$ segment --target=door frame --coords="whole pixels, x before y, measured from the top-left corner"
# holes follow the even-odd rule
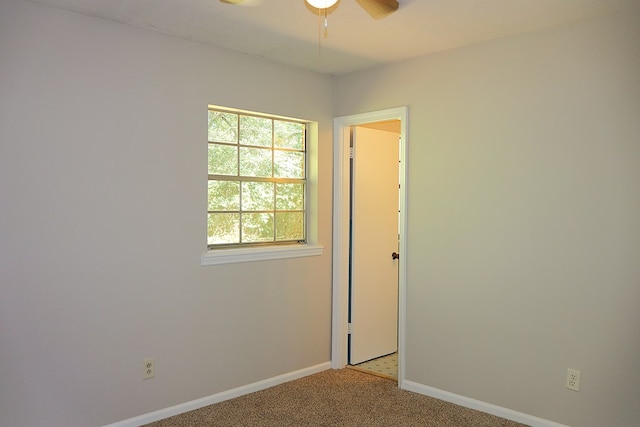
[[[348,293],[349,275],[349,245],[350,165],[350,130],[351,126],[390,120],[400,120],[400,169],[399,180],[400,184],[399,199],[400,212],[399,221],[399,251],[401,255],[398,266],[398,387],[402,389],[405,379],[404,365],[405,359],[406,295],[406,236],[408,163],[408,106],[394,108],[334,118],[334,175],[333,198],[333,235],[332,336],[331,365],[333,369],[341,369],[347,365],[348,337],[348,315],[349,297]]]

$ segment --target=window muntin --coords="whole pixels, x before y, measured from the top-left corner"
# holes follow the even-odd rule
[[[209,249],[227,246],[304,242],[306,238],[306,126],[304,122],[261,115],[210,108],[208,114],[208,206],[207,241]]]

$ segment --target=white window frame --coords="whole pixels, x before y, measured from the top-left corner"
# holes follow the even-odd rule
[[[318,243],[318,204],[317,200],[318,164],[318,122],[304,120],[307,129],[306,146],[306,183],[307,191],[306,196],[307,200],[306,207],[306,242],[295,244],[286,244],[270,243],[253,246],[244,246],[224,247],[208,249],[201,255],[201,266],[246,262],[316,256],[322,255],[324,247]],[[234,113],[252,115],[261,114],[249,111],[213,105],[209,105],[208,109],[224,110]],[[300,121],[299,119],[269,114],[269,118]]]

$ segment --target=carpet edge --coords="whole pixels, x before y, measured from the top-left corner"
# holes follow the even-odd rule
[[[326,362],[283,374],[253,383],[242,386],[176,405],[103,426],[104,427],[135,427],[157,421],[217,403],[269,388],[281,384],[331,369],[331,362]]]
[[[404,380],[399,384],[401,389],[413,392],[431,397],[464,407],[493,415],[533,427],[571,427],[566,425],[547,420],[537,417],[492,404],[456,394],[407,380]]]

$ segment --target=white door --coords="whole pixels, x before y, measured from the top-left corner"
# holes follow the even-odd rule
[[[354,364],[396,352],[397,348],[398,283],[398,259],[393,259],[392,254],[398,252],[399,141],[397,133],[359,127],[353,127],[352,202],[351,270],[351,323],[349,363]]]

